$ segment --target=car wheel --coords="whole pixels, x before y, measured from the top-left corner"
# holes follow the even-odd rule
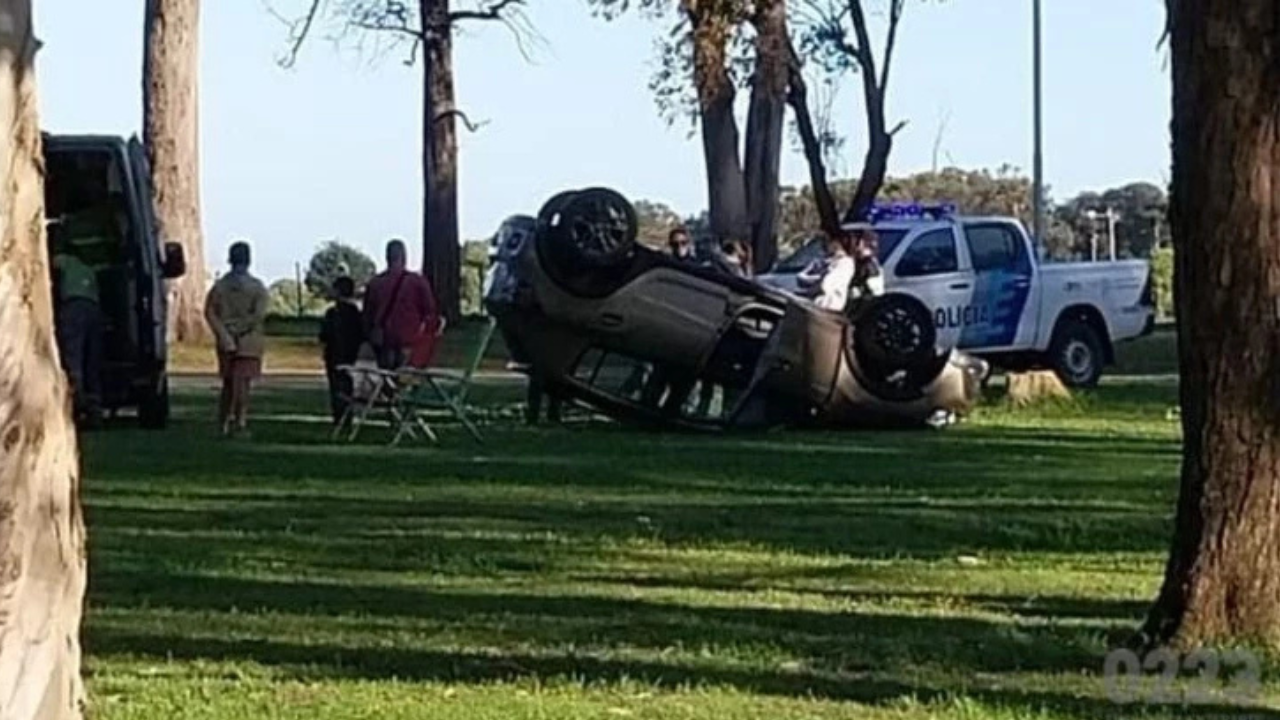
[[[547,225],[555,243],[586,268],[613,268],[626,261],[634,251],[638,229],[638,219],[634,208],[627,199],[615,191],[604,188],[593,188],[577,192],[565,199]]]
[[[1049,353],[1049,363],[1062,382],[1067,386],[1073,388],[1091,388],[1097,385],[1102,374],[1104,359],[1103,342],[1096,329],[1084,321],[1072,319],[1064,321],[1055,334]]]
[[[578,191],[572,190],[561,192],[551,197],[540,209],[536,219],[536,232],[547,232],[557,220],[561,211],[569,199],[576,195]]]
[[[157,384],[144,392],[140,399],[138,412],[140,425],[145,429],[160,430],[166,428],[170,415],[170,407],[169,386],[167,376],[162,376]]]
[[[937,339],[933,316],[921,301],[903,294],[892,294],[877,298],[856,318],[853,338],[855,351],[860,361],[874,371],[889,374],[898,370],[910,370],[926,364],[933,365],[937,355],[935,347]]]

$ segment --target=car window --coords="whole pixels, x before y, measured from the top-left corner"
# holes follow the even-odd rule
[[[957,272],[959,268],[957,253],[953,232],[949,229],[940,229],[925,233],[913,241],[898,263],[895,274],[900,277],[915,277]]]
[[[974,269],[977,272],[1000,270],[1023,271],[1029,269],[1024,243],[1014,228],[1006,224],[967,225],[965,231]]]
[[[885,263],[906,236],[908,230],[902,230],[876,229],[876,233],[878,242],[878,258],[881,263]]]
[[[791,255],[779,262],[774,271],[780,273],[800,273],[813,262],[822,258],[824,251],[822,238],[816,238],[808,241]]]

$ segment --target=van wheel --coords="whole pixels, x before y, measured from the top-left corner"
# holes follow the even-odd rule
[[[142,427],[146,429],[159,430],[166,428],[170,415],[170,407],[169,386],[167,376],[160,378],[157,386],[145,391],[139,402],[139,420]]]
[[[1049,364],[1065,385],[1072,388],[1091,388],[1097,385],[1102,374],[1104,360],[1103,343],[1097,331],[1091,325],[1080,320],[1073,319],[1064,321],[1055,334],[1049,353]]]

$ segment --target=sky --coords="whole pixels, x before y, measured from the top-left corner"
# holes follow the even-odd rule
[[[288,48],[288,30],[278,16],[297,16],[307,0],[205,0],[201,20],[201,182],[206,254],[213,268],[222,267],[229,242],[247,238],[254,246],[258,274],[269,279],[288,276],[325,240],[341,239],[379,258],[386,239],[398,235],[420,245],[420,68],[405,65],[405,52],[335,43],[325,26],[288,70],[277,62]],[[535,213],[544,200],[561,189],[599,185],[613,186],[631,197],[665,202],[685,216],[699,212],[707,203],[700,143],[685,122],[670,126],[660,117],[648,85],[658,59],[655,44],[670,22],[637,17],[608,22],[592,16],[584,0],[528,0],[528,18],[539,38],[523,49],[501,25],[469,25],[454,43],[458,106],[483,127],[460,137],[460,213],[463,238],[485,239],[512,213]],[[1045,176],[1055,199],[1137,180],[1165,183],[1169,174],[1170,90],[1166,51],[1159,45],[1165,17],[1162,0],[1044,0]],[[912,0],[902,25],[888,103],[888,121],[907,120],[891,158],[891,175],[931,169],[937,143],[939,164],[972,168],[1033,165],[1031,0]],[[49,132],[140,133],[143,0],[39,0],[36,12],[41,123]],[[859,79],[851,75],[836,96],[836,121],[847,139],[841,171],[857,173],[865,147]],[[783,184],[805,185],[807,172],[798,149],[788,145],[782,166]]]

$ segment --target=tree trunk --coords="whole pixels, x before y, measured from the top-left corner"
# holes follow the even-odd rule
[[[457,181],[457,145],[454,78],[452,60],[452,29],[449,25],[449,0],[421,0],[422,25],[426,38],[423,49],[424,77],[423,152],[424,200],[424,271],[434,288],[442,313],[452,324],[461,316],[460,286],[461,274]]]
[[[169,339],[181,342],[206,339],[209,333],[203,317],[206,275],[200,212],[198,90],[199,55],[198,50],[199,0],[146,0],[144,68],[144,135],[150,163],[159,237],[164,241],[181,243],[188,266],[184,276],[169,282]]]
[[[779,201],[779,175],[790,61],[790,46],[786,18],[786,0],[764,0],[758,4],[753,24],[756,30],[756,67],[750,101],[745,150],[745,175],[746,199],[751,221],[751,241],[756,272],[766,272],[777,259],[777,232]]]
[[[841,222],[827,178],[822,145],[817,135],[808,103],[807,87],[797,55],[792,48],[790,52],[792,59],[789,71],[788,101],[794,114],[809,172],[811,186],[822,230],[833,237],[841,232]]]
[[[686,0],[686,7],[693,25],[695,82],[701,113],[701,129],[707,173],[709,221],[712,234],[718,239],[750,239],[750,230],[745,179],[739,156],[740,137],[734,111],[736,93],[727,68],[727,51],[734,20],[715,7],[699,10],[697,2]]]
[[[8,127],[0,136],[0,165],[5,176],[0,186],[0,395],[0,573],[0,717],[9,720],[65,720],[82,717],[84,700],[80,674],[79,632],[86,574],[84,528],[80,512],[77,443],[68,410],[68,390],[54,344],[51,289],[43,221],[43,192],[40,165],[40,137],[33,66],[37,43],[32,32],[30,0],[0,0],[0,113]]]
[[[1280,302],[1280,141],[1276,108],[1280,98],[1276,61],[1280,58],[1280,12],[1274,0],[1168,0],[1174,89],[1172,230],[1176,241],[1175,293],[1178,308],[1182,419],[1184,439],[1182,475],[1173,544],[1162,589],[1146,623],[1149,639],[1182,647],[1230,639],[1280,640]]]

